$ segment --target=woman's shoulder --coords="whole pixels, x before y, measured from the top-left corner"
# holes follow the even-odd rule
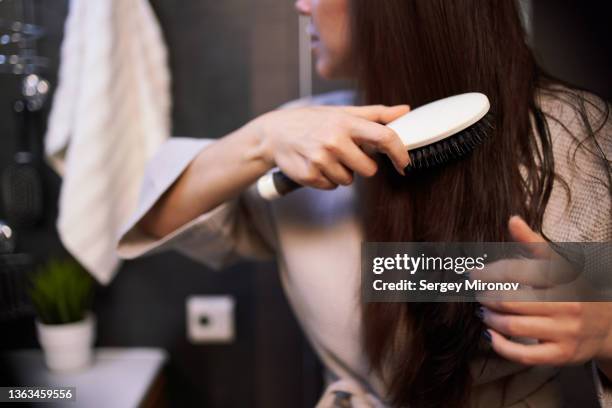
[[[555,181],[547,209],[545,220],[549,230],[558,240],[583,241],[604,241],[612,239],[611,202],[612,183],[610,174],[612,154],[612,122],[609,103],[591,93],[566,87],[561,85],[556,85],[539,90],[538,102],[548,128],[554,161]]]
[[[560,84],[550,84],[538,89],[536,101],[543,114],[549,128],[553,140],[560,137],[570,137],[577,142],[585,142],[590,139],[600,142],[602,148],[607,155],[612,154],[612,119],[610,103],[602,98],[588,91],[573,88]]]
[[[612,121],[611,106],[609,102],[592,93],[555,84],[539,89],[536,100],[547,126],[551,141],[555,160],[562,164],[584,165],[593,170],[608,173],[612,164]]]
[[[355,91],[349,90],[339,90],[310,96],[290,101],[280,106],[280,109],[296,108],[321,105],[334,105],[338,106],[345,105],[354,105],[356,100],[356,95]]]

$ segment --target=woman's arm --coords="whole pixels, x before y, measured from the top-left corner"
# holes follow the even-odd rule
[[[178,179],[138,224],[141,230],[154,237],[161,238],[202,214],[211,210],[220,204],[238,195],[272,167],[277,166],[293,179],[303,185],[330,190],[340,184],[346,185],[352,183],[354,171],[367,178],[376,172],[376,163],[359,148],[363,145],[367,145],[387,154],[401,173],[410,160],[398,136],[390,129],[378,123],[387,123],[408,112],[409,107],[402,105],[394,107],[376,106],[354,107],[313,107],[275,111],[261,116],[232,133],[209,145],[199,153]]]
[[[202,214],[237,195],[264,173],[271,168],[271,164],[265,160],[260,151],[259,146],[258,134],[251,124],[247,125],[209,145],[201,151],[189,165],[179,178],[157,202],[154,206],[142,219],[138,225],[144,232],[157,238],[161,238]]]

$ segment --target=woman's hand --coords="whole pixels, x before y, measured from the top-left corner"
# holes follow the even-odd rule
[[[409,163],[409,155],[395,131],[383,125],[392,121],[409,111],[409,107],[405,105],[390,107],[377,105],[358,107],[311,107],[280,110],[263,115],[252,122],[261,135],[259,152],[271,166],[277,165],[288,177],[303,185],[323,189],[331,189],[339,185],[347,185],[353,182],[353,171],[364,177],[371,177],[377,172],[376,162],[362,150],[362,147],[369,147],[388,155],[399,173],[403,174],[403,170]]]
[[[596,358],[601,370],[612,380],[612,303],[606,302],[499,302],[483,299],[483,321],[488,326],[492,339],[492,347],[498,354],[510,360],[529,365],[562,365],[579,364]],[[509,222],[509,230],[517,242],[545,242],[541,235],[535,233],[520,217],[512,217]],[[537,344],[523,344],[510,340],[505,336],[534,338],[538,340]]]
[[[279,110],[262,115],[228,135],[210,144],[199,152],[182,174],[138,224],[140,228],[149,235],[161,238],[202,214],[237,196],[273,167],[278,166],[291,178],[301,184],[321,188],[332,188],[340,184],[348,184],[352,182],[354,172],[366,177],[374,175],[377,170],[376,164],[360,147],[376,149],[387,154],[400,172],[409,164],[409,156],[398,136],[389,128],[379,123],[387,123],[410,111],[406,104],[394,107],[378,106],[350,107],[311,107]]]

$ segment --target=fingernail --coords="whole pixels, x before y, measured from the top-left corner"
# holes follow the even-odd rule
[[[492,344],[492,337],[490,332],[488,331],[490,330],[483,330],[482,335],[482,337],[486,340],[488,344]]]
[[[485,319],[484,318],[484,309],[481,305],[475,312],[476,316],[481,320]]]

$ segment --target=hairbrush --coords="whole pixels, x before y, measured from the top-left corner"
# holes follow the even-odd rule
[[[405,171],[411,171],[431,168],[460,158],[470,153],[490,135],[494,127],[489,100],[485,94],[473,92],[452,96],[426,104],[415,109],[386,125],[397,133],[409,153],[410,162]],[[262,197],[268,200],[274,200],[303,186],[291,179],[280,170],[275,169],[260,178],[257,183],[257,190]]]

